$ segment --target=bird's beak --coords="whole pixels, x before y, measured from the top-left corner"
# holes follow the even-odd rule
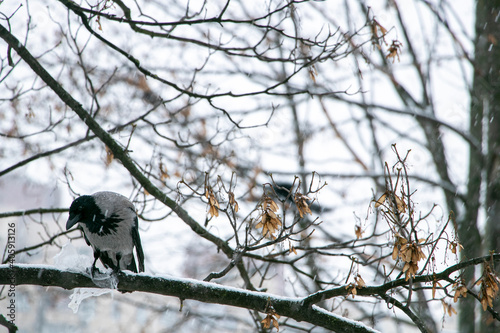
[[[82,215],[78,214],[73,216],[71,215],[70,215],[66,225],[66,229],[68,230],[77,223],[78,223]]]

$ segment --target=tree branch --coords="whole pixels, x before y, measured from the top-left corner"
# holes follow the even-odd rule
[[[488,255],[468,260],[451,266],[439,273],[433,273],[425,275],[418,275],[413,278],[413,283],[437,281],[442,280],[449,280],[451,274],[455,272],[470,266],[474,266],[490,260],[500,261],[500,254]],[[357,295],[362,296],[384,295],[388,290],[408,285],[408,281],[406,281],[404,277],[396,280],[388,282],[379,286],[369,286],[361,288],[357,290]],[[329,298],[335,297],[346,294],[345,286],[342,286],[317,292],[309,296],[304,299],[304,304],[314,304]]]
[[[18,327],[14,324],[6,319],[3,315],[0,315],[0,325],[5,327],[8,329],[9,333],[14,333],[18,331]]]
[[[217,284],[193,280],[168,277],[150,276],[143,274],[132,274],[121,271],[118,275],[119,282],[117,287],[121,291],[138,291],[193,300],[210,303],[214,303],[238,307],[262,312],[266,312],[266,306],[270,303],[278,314],[291,318],[297,321],[304,321],[336,332],[355,333],[373,333],[377,331],[360,323],[341,317],[316,306],[311,307],[303,304],[302,298],[293,298],[223,286]],[[0,284],[55,286],[66,289],[83,288],[99,288],[86,273],[79,272],[63,271],[47,265],[0,265]]]
[[[0,177],[14,170],[30,163],[38,159],[52,155],[57,154],[67,149],[78,145],[84,142],[92,140],[96,136],[86,136],[86,137],[67,144],[58,148],[40,153],[25,159],[1,171],[0,172]]]
[[[69,211],[69,208],[35,208],[35,209],[7,212],[0,213],[0,219],[4,218],[13,217],[19,217],[31,215],[36,214],[49,214],[64,213]]]
[[[410,306],[406,306],[400,302],[396,299],[386,294],[384,294],[379,296],[385,300],[387,304],[392,304],[404,312],[417,326],[422,333],[428,333],[429,331],[426,327],[421,318],[413,313],[409,307]]]

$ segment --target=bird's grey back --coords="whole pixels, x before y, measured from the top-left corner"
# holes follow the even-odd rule
[[[109,218],[111,215],[116,214],[123,218],[127,218],[134,219],[136,215],[134,205],[124,196],[120,194],[114,192],[106,191],[100,191],[102,192],[97,192],[92,195],[98,207],[100,207],[102,214],[104,214],[105,218]]]

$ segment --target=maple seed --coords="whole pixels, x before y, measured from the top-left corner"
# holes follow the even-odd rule
[[[402,44],[398,41],[397,40],[393,40],[391,45],[388,50],[388,54],[386,56],[387,59],[392,58],[392,62],[394,63],[397,57],[398,63],[400,60],[400,56]]]
[[[377,20],[373,19],[372,24],[372,33],[377,37],[381,37],[385,35],[387,32],[387,31]],[[380,32],[380,36],[378,34],[377,30],[381,31]]]
[[[447,303],[443,300],[441,300],[445,313],[446,311],[451,318],[452,314],[457,314],[456,310],[454,309],[452,305]]]
[[[406,211],[407,206],[406,206],[405,202],[396,195],[395,194],[395,199],[398,211],[401,213],[405,213]]]
[[[171,177],[168,175],[167,168],[160,160],[159,166],[160,172],[160,180],[163,181],[167,180],[167,179]]]
[[[359,274],[360,273],[357,273],[354,278],[355,282],[354,283],[352,282],[345,286],[347,287],[344,287],[348,290],[347,293],[353,296],[351,297],[354,298],[357,293],[357,289],[360,289],[366,286],[366,284],[365,282]]]
[[[496,275],[494,271],[491,267],[489,263],[485,262],[484,267],[483,274],[481,278],[475,285],[481,285],[479,297],[481,302],[482,307],[485,312],[489,305],[489,307],[493,308],[493,302],[499,290],[499,286],[500,280]]]
[[[354,298],[357,294],[357,292],[356,287],[354,283],[350,283],[345,287],[348,290],[347,293],[353,296],[351,297]]]
[[[310,198],[298,192],[296,192],[294,197],[294,201],[296,205],[299,212],[300,217],[303,218],[305,214],[309,214],[312,215],[312,213],[307,202],[308,200],[312,200]]]
[[[232,192],[228,192],[229,199],[229,203],[233,208],[234,212],[238,212],[239,208],[237,201],[235,199],[234,193]]]
[[[420,243],[424,243],[426,241],[423,239],[419,239],[418,243],[416,242],[408,243],[408,241],[401,237],[396,237],[396,239],[393,250],[392,255],[393,260],[395,260],[399,257],[405,263],[402,271],[405,273],[405,280],[415,277],[418,270],[418,262],[421,260],[426,258],[426,256],[421,249],[423,245]]]
[[[362,238],[362,236],[364,232],[364,230],[360,227],[362,226],[356,225],[355,228],[355,234],[357,238],[358,239]]]
[[[405,213],[407,208],[407,206],[403,199],[400,198],[400,197],[393,193],[396,204],[396,206],[397,210],[401,213]],[[385,192],[380,198],[375,201],[375,208],[377,208],[383,205],[389,198],[389,193]]]
[[[459,252],[463,249],[463,247],[459,242],[455,241],[449,244],[449,248],[453,254],[457,254],[457,247]]]
[[[269,297],[267,302],[266,309],[266,317],[260,322],[262,323],[264,328],[270,328],[272,324],[277,330],[279,333],[279,327],[278,320],[280,317],[276,312],[271,304],[270,298]]]
[[[376,199],[375,208],[377,208],[384,204],[385,201],[387,197],[387,193],[384,193],[377,201]]]
[[[264,237],[270,235],[272,239],[276,239],[275,238],[274,234],[282,224],[279,217],[275,213],[279,209],[276,203],[268,196],[264,196],[261,206],[262,213],[261,216],[261,221],[254,227],[258,228],[262,228],[262,233]]]
[[[366,285],[365,281],[362,278],[359,274],[357,276],[356,274],[355,280],[358,287],[359,288],[365,287]]]
[[[310,77],[313,82],[316,83],[316,78],[318,75],[318,73],[314,65],[312,65],[312,66],[308,68],[309,74]]]
[[[208,199],[210,208],[209,209],[209,213],[212,218],[214,216],[217,217],[219,216],[219,204],[212,189],[212,188],[207,186],[205,193],[205,197]]]
[[[107,168],[110,165],[114,159],[114,155],[110,148],[107,146],[105,146],[106,158],[105,164]]]
[[[279,327],[278,320],[280,317],[279,315],[274,312],[275,313],[268,313],[265,318],[261,321],[265,329],[266,328],[270,328],[271,324],[276,328],[279,333]]]
[[[436,280],[433,281],[432,292],[432,297],[434,300],[435,296],[436,288],[438,286],[442,288],[442,285]]]
[[[453,290],[455,290],[454,299],[455,304],[458,300],[458,298],[463,296],[464,298],[467,297],[467,292],[468,290],[463,281],[461,281],[453,284]]]
[[[379,48],[377,49],[381,49],[379,42],[379,39],[383,39],[381,40],[387,45],[386,41],[385,40],[385,35],[387,34],[387,30],[375,19],[374,19],[370,22],[372,46]]]

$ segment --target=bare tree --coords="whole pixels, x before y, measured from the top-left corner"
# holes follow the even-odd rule
[[[363,1],[335,4],[318,1],[299,1],[141,2],[111,1],[77,2],[61,0],[48,3],[28,1],[14,8],[2,3],[0,81],[2,110],[0,155],[7,156],[0,166],[0,178],[24,172],[26,178],[39,179],[74,196],[101,188],[127,191],[142,220],[148,274],[117,273],[118,290],[145,292],[122,295],[117,300],[147,310],[151,319],[173,308],[139,296],[172,296],[180,299],[180,309],[191,300],[246,309],[248,313],[223,316],[209,312],[210,307],[193,307],[168,324],[189,331],[188,320],[226,332],[241,324],[246,331],[266,331],[272,328],[302,331],[370,332],[391,324],[413,326],[422,332],[437,332],[440,326],[434,308],[439,306],[447,316],[456,312],[453,304],[461,299],[460,320],[464,332],[475,332],[470,315],[479,302],[490,323],[498,324],[499,316],[493,305],[499,282],[494,266],[499,257],[493,244],[480,249],[479,213],[482,208],[495,206],[495,126],[484,126],[492,113],[484,114],[484,107],[472,110],[470,131],[443,114],[441,99],[434,86],[443,84],[444,62],[456,78],[452,92],[470,88],[469,68],[479,68],[465,44],[472,39],[450,2],[415,1],[403,8],[398,1],[380,2],[380,8],[371,8]],[[20,216],[41,228],[37,240],[10,251],[8,238],[0,273],[0,284],[54,286],[68,289],[110,287],[87,273],[45,266],[14,264],[17,257],[61,249],[67,241],[81,242],[79,230],[63,230],[66,207],[43,207],[0,213],[4,220]],[[476,59],[486,48],[496,47],[494,14],[485,32],[477,27]],[[460,179],[450,156],[454,150],[470,150],[469,177]],[[165,269],[184,270],[181,274],[200,281],[164,276]],[[176,267],[162,252],[182,251]],[[480,196],[481,182],[489,183],[487,199]],[[485,96],[496,87],[494,79],[488,81]],[[490,135],[487,153],[483,150],[485,133]],[[473,277],[475,266],[481,266],[482,276]],[[482,61],[480,74],[491,67]],[[474,77],[475,92],[482,87]],[[458,148],[448,140],[460,140]],[[105,273],[105,282],[115,277]],[[141,328],[152,329],[148,321]]]

